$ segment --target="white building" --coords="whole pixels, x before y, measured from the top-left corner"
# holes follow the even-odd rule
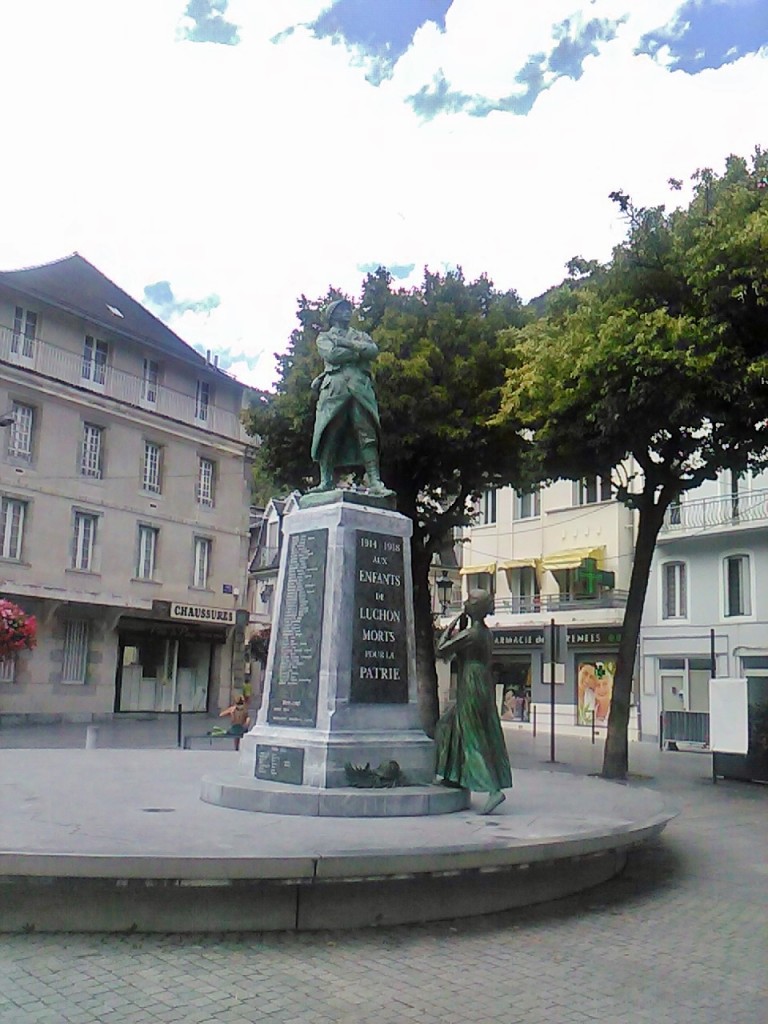
[[[518,494],[510,487],[484,492],[477,523],[468,530],[463,555],[464,594],[474,587],[491,590],[495,596],[495,612],[487,621],[494,633],[494,674],[500,711],[505,720],[530,721],[535,713],[539,726],[549,728],[551,691],[549,642],[552,620],[556,625],[555,679],[556,727],[570,731],[591,728],[593,710],[597,727],[605,725],[632,564],[635,537],[634,513],[611,497],[610,481],[595,477],[578,482],[558,481],[533,494]],[[637,736],[637,718],[633,711],[630,736]],[[443,673],[441,691],[445,694],[445,677]]]
[[[644,613],[640,644],[642,729],[644,737],[657,737],[661,711],[709,712],[708,683],[713,665],[718,676],[768,677],[768,474],[738,478],[726,471],[718,478],[683,496],[681,503],[668,511],[656,547]]]
[[[246,389],[204,358],[78,254],[43,266],[0,274],[0,412],[13,411],[13,423],[0,431],[0,592],[38,616],[38,646],[2,666],[0,714],[90,717],[114,712],[216,709],[229,703],[232,687],[241,685],[248,525],[249,443],[240,422]]]

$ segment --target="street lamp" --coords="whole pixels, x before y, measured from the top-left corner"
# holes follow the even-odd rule
[[[447,570],[442,570],[441,576],[436,581],[440,597],[442,615],[445,615],[450,601],[453,584],[452,580],[449,578]]]
[[[13,425],[15,422],[15,412],[12,410],[1,415],[0,416],[0,427],[7,427]]]

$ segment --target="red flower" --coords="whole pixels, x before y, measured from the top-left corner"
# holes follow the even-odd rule
[[[11,601],[0,598],[0,660],[5,660],[19,651],[26,649],[31,649],[36,645],[37,633],[37,624],[34,616],[29,615]]]

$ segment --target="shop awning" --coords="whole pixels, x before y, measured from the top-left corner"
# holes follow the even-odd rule
[[[528,567],[532,568],[536,568],[540,560],[536,558],[522,558],[518,559],[509,559],[498,563],[498,569],[509,570],[524,568]]]
[[[497,563],[494,561],[486,564],[463,566],[460,570],[460,575],[464,576],[480,574],[489,574],[493,575],[496,571]]]
[[[544,556],[541,561],[541,568],[545,570],[554,571],[578,568],[584,559],[594,559],[601,568],[605,551],[605,545],[599,547],[570,549],[557,552]]]

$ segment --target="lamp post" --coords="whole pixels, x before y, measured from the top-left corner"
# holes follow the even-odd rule
[[[450,601],[453,584],[452,580],[449,578],[447,570],[442,570],[441,575],[436,581],[440,597],[441,607],[441,613],[445,616]]]

